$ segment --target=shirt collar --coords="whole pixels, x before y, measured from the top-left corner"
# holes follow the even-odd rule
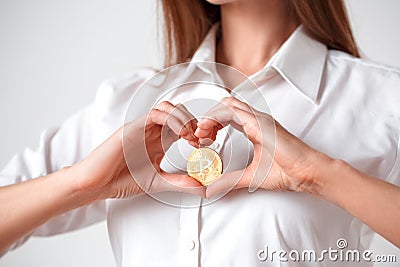
[[[318,95],[326,58],[327,54],[327,46],[312,38],[305,32],[303,26],[299,26],[285,42],[266,65],[263,69],[250,77],[251,79],[261,73],[267,71],[272,68],[276,70],[285,81],[298,90],[308,99],[314,103],[317,102]],[[211,28],[198,49],[192,58],[190,63],[205,62],[203,61],[215,62],[216,56],[216,40],[219,27],[219,22]]]
[[[220,27],[220,23],[215,23],[211,28],[204,39],[203,40],[201,44],[193,56],[191,60],[191,62],[215,62],[216,56],[216,41],[218,33]]]

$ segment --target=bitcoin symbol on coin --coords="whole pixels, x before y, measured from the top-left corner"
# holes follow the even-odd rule
[[[213,150],[209,148],[204,147],[200,148],[194,150],[189,156],[187,162],[187,169],[188,175],[192,177],[204,185],[208,185],[214,181],[221,176],[222,172],[222,161],[218,153]]]

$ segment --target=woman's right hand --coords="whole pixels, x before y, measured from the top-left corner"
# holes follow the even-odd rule
[[[127,198],[146,192],[177,191],[190,193],[205,196],[205,189],[198,182],[186,175],[165,173],[160,169],[159,165],[164,153],[173,142],[179,138],[185,138],[191,145],[197,146],[197,139],[194,135],[196,121],[190,113],[181,105],[174,106],[168,102],[164,102],[151,110],[149,114],[127,124],[122,127],[86,157],[76,164],[45,176],[32,179],[26,182],[0,187],[0,215],[2,219],[0,223],[0,255],[20,238],[30,233],[39,226],[51,219],[66,212],[97,201],[108,198]],[[143,173],[143,177],[132,177],[129,170],[135,167],[134,175]],[[125,158],[129,159],[128,166]]]
[[[149,114],[127,124],[118,130],[84,159],[67,170],[76,182],[79,191],[93,195],[94,200],[110,198],[128,198],[145,192],[152,193],[166,191],[174,191],[185,192],[205,196],[205,190],[200,183],[187,175],[166,173],[162,171],[159,165],[166,151],[172,143],[180,138],[186,139],[192,146],[196,146],[198,141],[194,134],[197,121],[183,105],[175,106],[168,102],[162,102],[151,110]],[[142,177],[132,177],[129,170],[133,165],[135,169],[133,173]],[[127,165],[126,159],[137,161]]]

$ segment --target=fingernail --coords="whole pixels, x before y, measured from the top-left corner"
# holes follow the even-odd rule
[[[214,141],[208,138],[201,138],[203,139],[199,139],[199,144],[203,146],[208,146],[212,144],[213,142]]]

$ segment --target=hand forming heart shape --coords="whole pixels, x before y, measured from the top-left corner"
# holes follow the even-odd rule
[[[253,160],[248,167],[242,170],[224,174],[220,179],[209,185],[206,191],[207,197],[212,197],[219,193],[228,191],[232,189],[247,188],[252,192],[259,188],[277,191],[303,191],[313,184],[313,175],[309,170],[314,161],[320,154],[292,135],[281,126],[269,115],[256,110],[246,104],[233,97],[223,98],[223,100],[205,114],[203,119],[197,124],[198,127],[195,132],[195,136],[199,137],[199,142],[208,138],[215,140],[216,132],[229,124],[239,131],[240,131],[254,144],[254,155]],[[243,175],[238,182],[237,175]]]
[[[76,177],[80,189],[94,192],[95,199],[116,198],[125,198],[144,193],[150,193],[168,191],[175,191],[196,194],[202,196],[212,197],[221,192],[226,192],[233,188],[242,188],[247,187],[253,190],[259,187],[270,190],[301,191],[313,184],[314,174],[309,172],[314,161],[320,154],[289,133],[269,116],[232,97],[224,99],[205,114],[204,118],[196,124],[196,120],[186,109],[183,105],[175,106],[168,102],[163,102],[151,110],[149,114],[127,124],[120,129],[82,161],[72,167],[70,171],[72,177]],[[215,140],[216,134],[222,127],[229,124],[243,132],[254,145],[254,155],[252,163],[244,170],[227,173],[206,188],[188,175],[166,173],[160,167],[160,162],[170,145],[180,138],[187,140],[191,145],[196,146],[207,138]],[[238,175],[243,174],[238,181]]]

